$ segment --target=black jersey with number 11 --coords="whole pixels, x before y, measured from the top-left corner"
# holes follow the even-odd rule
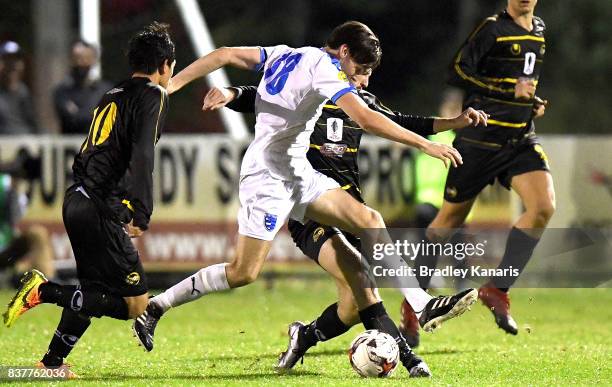
[[[126,223],[133,219],[134,225],[146,231],[153,210],[152,183],[152,175],[154,164],[154,146],[160,138],[166,115],[168,103],[168,95],[164,88],[150,82],[149,78],[135,77],[118,84],[104,95],[94,111],[88,135],[75,159],[73,166],[74,179],[77,186],[81,186],[87,194],[104,214],[117,222]]]

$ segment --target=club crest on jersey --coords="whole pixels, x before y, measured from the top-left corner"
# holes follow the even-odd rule
[[[331,141],[337,142],[342,140],[343,130],[343,120],[339,118],[327,118],[327,138]]]
[[[138,285],[140,281],[140,276],[138,272],[133,272],[129,274],[128,274],[125,280],[127,284],[132,285]]]
[[[264,225],[266,230],[270,232],[274,230],[277,222],[277,217],[278,216],[267,213],[265,213],[264,218]]]

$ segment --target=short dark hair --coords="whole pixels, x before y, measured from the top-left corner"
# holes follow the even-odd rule
[[[382,52],[378,38],[366,24],[356,21],[348,21],[334,28],[325,45],[333,49],[337,49],[343,44],[347,45],[351,56],[358,64],[372,69],[376,68],[380,63]]]
[[[157,70],[162,68],[165,60],[171,63],[175,60],[175,46],[169,34],[169,24],[161,23],[155,21],[146,27],[131,38],[129,42],[127,55],[130,67],[133,72],[142,72],[148,74],[152,74]]]

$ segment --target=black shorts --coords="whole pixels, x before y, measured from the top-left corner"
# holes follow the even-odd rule
[[[90,285],[102,287],[114,294],[124,297],[138,296],[146,293],[148,289],[145,274],[136,249],[123,227],[102,214],[93,201],[72,186],[66,193],[63,205],[63,221],[72,246],[76,262],[78,278],[82,286]]]
[[[448,174],[444,194],[444,199],[450,202],[459,203],[472,199],[478,195],[487,184],[493,184],[496,178],[505,188],[510,189],[512,177],[528,172],[540,170],[549,171],[547,158],[540,144],[526,141],[518,144],[509,143],[496,149],[492,147],[469,142],[458,138],[453,145],[462,154],[463,164],[456,168],[451,167]]]
[[[323,225],[312,221],[308,221],[304,224],[290,219],[288,223],[288,228],[295,244],[306,256],[318,263],[318,259],[321,248],[326,241],[336,235],[344,236],[348,242],[359,250],[360,248],[360,242],[358,238],[337,228]]]

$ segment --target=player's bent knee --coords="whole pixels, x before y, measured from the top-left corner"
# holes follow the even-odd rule
[[[532,210],[533,215],[535,218],[538,225],[546,225],[553,215],[555,211],[555,206],[554,202],[550,201],[548,202],[539,203],[537,207]]]
[[[253,267],[246,267],[243,265],[237,265],[233,263],[227,266],[226,271],[227,279],[229,284],[232,288],[241,287],[249,284],[253,282],[258,278],[259,272],[259,268]]]
[[[367,229],[375,229],[384,228],[385,226],[383,218],[380,212],[368,207],[367,206],[361,218],[361,222],[360,227]]]

